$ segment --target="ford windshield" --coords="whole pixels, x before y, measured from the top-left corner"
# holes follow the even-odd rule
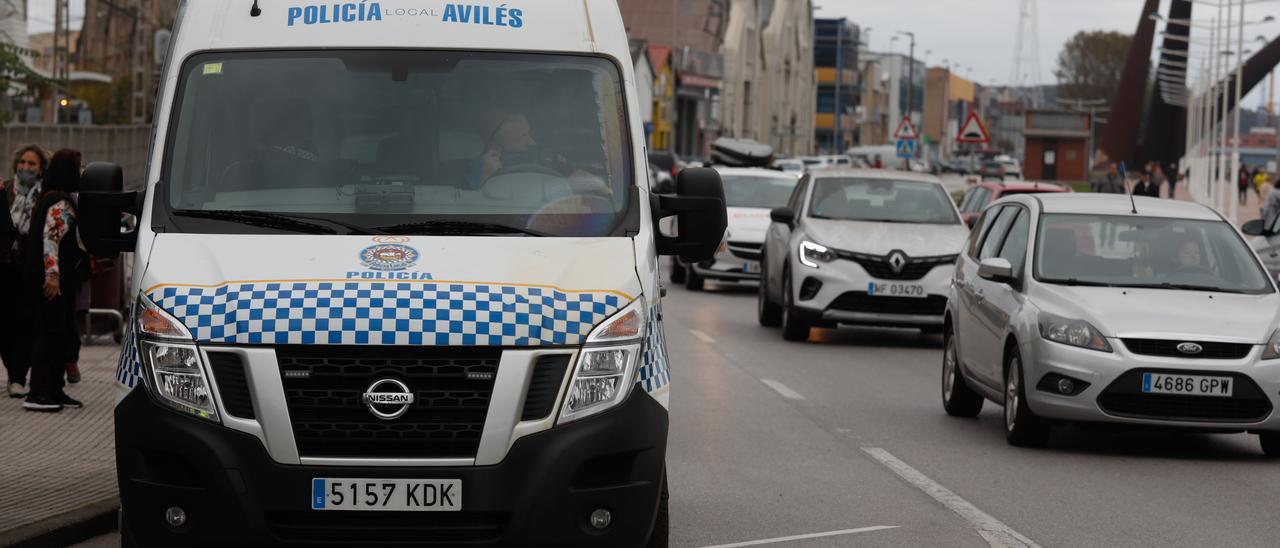
[[[161,190],[164,197],[157,223],[174,232],[241,233],[507,234],[576,237],[620,235],[633,231],[631,157],[620,74],[614,63],[592,56],[394,50],[216,53],[192,56],[180,75]]]

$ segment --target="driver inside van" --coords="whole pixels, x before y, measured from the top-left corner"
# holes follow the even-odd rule
[[[480,125],[481,133],[484,137],[484,150],[467,177],[468,188],[473,190],[477,189],[496,173],[507,167],[524,163],[537,163],[529,155],[530,149],[537,143],[532,137],[531,124],[525,115],[499,109],[490,109],[481,115]]]

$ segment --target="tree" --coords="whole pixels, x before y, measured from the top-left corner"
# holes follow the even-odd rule
[[[1060,97],[1075,99],[1111,99],[1121,76],[1132,39],[1131,35],[1110,31],[1081,31],[1068,40],[1059,54],[1055,74],[1058,80]]]

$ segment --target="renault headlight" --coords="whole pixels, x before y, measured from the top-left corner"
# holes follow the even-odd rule
[[[1273,332],[1273,333],[1264,347],[1261,359],[1268,360],[1280,358],[1280,330]]]
[[[1086,321],[1069,319],[1046,313],[1041,313],[1039,317],[1040,334],[1044,339],[1071,346],[1106,352],[1113,352],[1112,348],[1105,338],[1099,331]]]
[[[819,268],[819,263],[828,263],[836,260],[837,256],[835,252],[826,247],[816,243],[808,241],[802,241],[800,245],[800,262],[804,265],[813,268]]]
[[[190,332],[182,323],[162,309],[144,295],[139,295],[135,328],[139,353],[144,369],[144,384],[157,401],[182,412],[216,422],[218,417],[210,383],[199,351]]]
[[[646,311],[644,298],[635,300],[593,330],[578,357],[574,372],[558,423],[562,424],[602,412],[622,403],[634,382],[646,326]]]

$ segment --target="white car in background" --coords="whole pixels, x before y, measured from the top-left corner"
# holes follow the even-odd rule
[[[995,158],[995,161],[1000,164],[1004,171],[1006,180],[1022,180],[1024,176],[1021,164],[1018,161],[1007,155],[1002,155]]]
[[[712,259],[690,264],[676,260],[672,262],[671,282],[684,284],[689,290],[701,290],[706,280],[729,282],[755,281],[759,279],[760,267],[760,254],[770,222],[770,213],[773,208],[785,206],[800,178],[798,174],[759,168],[737,168],[717,167],[724,185],[728,222],[725,239]]]
[[[815,171],[803,179],[786,207],[775,208],[766,241],[758,302],[759,324],[782,327],[784,340],[807,341],[811,327],[835,327],[841,325],[917,328],[927,332],[941,332],[954,263],[969,232],[947,191],[936,177],[897,171],[865,169]]]

